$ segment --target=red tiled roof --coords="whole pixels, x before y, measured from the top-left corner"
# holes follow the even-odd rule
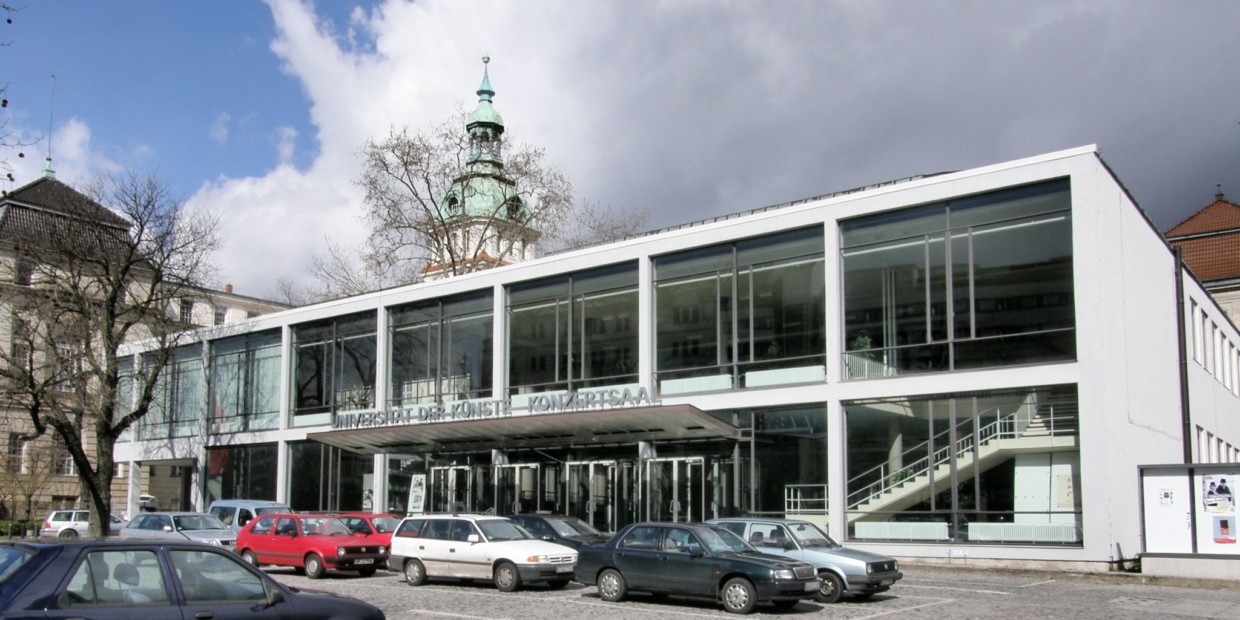
[[[1184,261],[1199,279],[1206,281],[1223,278],[1240,277],[1240,232],[1236,232],[1171,241],[1172,245],[1181,248]]]
[[[1221,198],[1190,216],[1179,224],[1166,231],[1165,235],[1170,238],[1188,235],[1200,234],[1223,230],[1236,229],[1240,228],[1240,205]]]

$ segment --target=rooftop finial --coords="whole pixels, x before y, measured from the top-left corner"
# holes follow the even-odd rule
[[[1220,184],[1216,184],[1217,192],[1216,190],[1215,199],[1218,200],[1224,200],[1224,194]]]
[[[55,172],[52,166],[52,133],[54,126],[54,88],[55,76],[51,73],[51,95],[49,101],[49,130],[47,138],[47,154],[45,158],[45,166],[43,173],[43,178],[55,178]]]
[[[490,60],[489,54],[482,56],[482,58],[484,65],[484,74],[482,82],[477,92],[480,101],[486,101],[490,102],[493,95],[495,94],[489,82],[489,76],[487,66]]]

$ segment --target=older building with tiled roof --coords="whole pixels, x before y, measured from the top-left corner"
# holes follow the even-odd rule
[[[0,195],[0,347],[9,352],[19,346],[17,334],[23,324],[14,300],[25,293],[37,271],[36,262],[55,262],[66,247],[85,255],[107,257],[109,252],[125,250],[131,222],[83,193],[56,178],[50,166],[39,179]],[[38,518],[54,508],[82,507],[76,466],[61,444],[48,435],[27,442],[23,438],[30,428],[29,412],[10,408],[0,405],[0,502],[0,518]],[[187,295],[177,299],[167,311],[188,329],[238,323],[257,315],[285,309],[286,305],[235,293],[229,284],[221,290],[187,289]],[[174,509],[188,506],[182,499],[189,489],[179,471],[192,461],[145,463],[139,476],[156,498],[150,501],[156,507]],[[125,510],[125,478],[130,472],[118,470],[113,497],[120,498],[113,511],[119,515]]]
[[[1168,243],[1179,249],[1185,263],[1225,310],[1234,323],[1240,323],[1240,204],[1227,200],[1220,189],[1213,202],[1165,232]]]

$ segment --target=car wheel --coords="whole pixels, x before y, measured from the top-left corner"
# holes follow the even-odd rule
[[[423,564],[418,560],[414,559],[407,562],[404,567],[404,572],[407,583],[411,586],[419,586],[424,584],[426,580],[426,576]]]
[[[363,577],[370,577],[376,574],[377,569],[373,567],[363,568],[358,571],[359,575]]]
[[[746,614],[752,611],[756,603],[756,591],[753,585],[746,579],[738,577],[730,580],[724,585],[722,592],[722,599],[725,610],[730,613]]]
[[[559,590],[565,588],[570,582],[570,580],[559,580],[557,581],[551,581],[547,582],[548,587],[553,590]]]
[[[495,569],[494,576],[494,581],[497,588],[503,592],[512,592],[518,590],[521,584],[521,578],[516,566],[509,562],[503,562]]]
[[[819,574],[821,581],[816,597],[816,600],[822,603],[829,604],[835,603],[839,601],[843,592],[843,585],[841,579],[833,573],[829,572],[823,572]]]
[[[598,579],[598,588],[601,598],[606,601],[613,602],[621,601],[625,596],[627,592],[627,585],[623,576],[618,570],[612,569],[605,569]]]
[[[253,566],[258,567],[259,565],[258,559],[256,554],[252,550],[248,550],[243,551],[241,556],[243,560]]]
[[[68,528],[61,531],[58,535],[59,538],[74,538],[78,537],[78,533],[74,530]]]
[[[316,579],[323,577],[325,570],[322,560],[315,554],[308,554],[304,560],[304,566],[307,578]]]

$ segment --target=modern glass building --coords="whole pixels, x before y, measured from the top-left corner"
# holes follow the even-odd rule
[[[489,270],[267,315],[237,326],[204,329],[176,358],[159,408],[116,452],[132,473],[147,464],[178,463],[198,508],[217,498],[279,499],[299,510],[546,512],[576,515],[610,531],[637,520],[693,521],[733,515],[789,516],[820,522],[843,541],[904,557],[1032,562],[1100,568],[1125,560],[1140,549],[1137,482],[1142,463],[1240,461],[1240,335],[1162,239],[1092,146],[972,170],[911,179],[817,197]],[[130,476],[130,509],[144,490],[137,474]]]

